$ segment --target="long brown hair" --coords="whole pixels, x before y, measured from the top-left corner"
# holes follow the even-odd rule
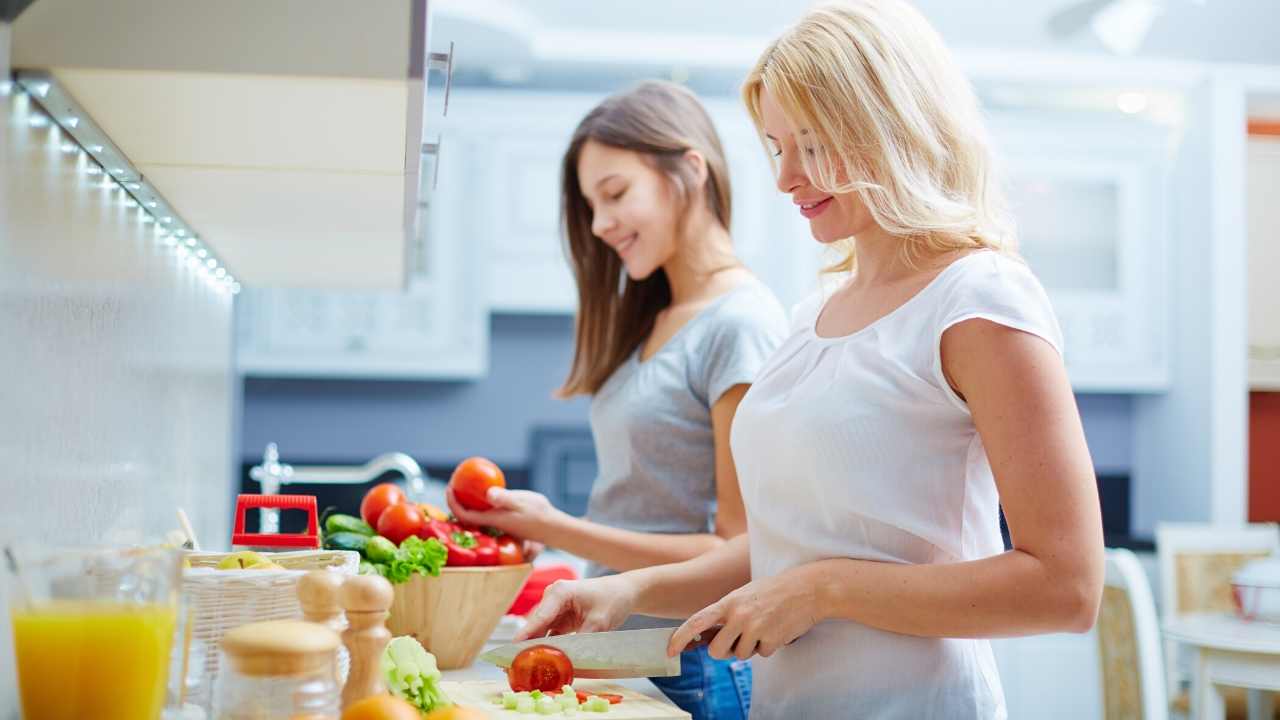
[[[575,354],[568,377],[556,395],[560,397],[595,393],[651,332],[658,312],[671,303],[671,290],[665,271],[660,268],[644,280],[636,281],[627,276],[617,254],[592,233],[593,213],[579,187],[578,164],[583,146],[589,141],[641,154],[665,176],[678,200],[676,211],[682,220],[694,206],[697,178],[693,167],[684,158],[688,150],[698,151],[706,161],[707,175],[701,199],[727,231],[730,225],[731,205],[728,171],[721,143],[709,116],[692,92],[677,84],[661,81],[646,81],[605,99],[585,116],[574,133],[562,163],[562,215],[567,255],[575,276],[579,298],[576,322]]]

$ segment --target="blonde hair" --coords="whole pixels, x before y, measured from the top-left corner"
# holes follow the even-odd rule
[[[921,256],[971,248],[989,248],[1012,253],[1015,249],[1013,229],[997,179],[976,95],[939,36],[920,13],[903,0],[842,0],[815,7],[764,51],[744,82],[741,95],[764,141],[760,94],[766,89],[779,104],[793,127],[807,131],[815,152],[800,152],[804,169],[814,186],[829,194],[858,192],[876,223],[887,232],[903,238],[904,259],[913,266]],[[827,270],[850,271],[857,264],[853,243],[845,240],[846,257]]]

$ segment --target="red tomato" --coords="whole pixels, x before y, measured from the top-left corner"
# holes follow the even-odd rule
[[[405,502],[407,498],[403,490],[392,483],[382,483],[371,488],[362,499],[360,510],[361,517],[373,528],[377,528],[379,520],[383,512],[390,506]]]
[[[493,507],[487,500],[487,493],[490,487],[505,487],[505,479],[502,471],[496,464],[482,457],[473,457],[465,460],[455,468],[449,484],[461,505],[469,510],[486,511]]]
[[[517,654],[508,670],[508,677],[510,686],[514,692],[526,692],[536,690],[546,692],[556,690],[573,682],[573,667],[568,657],[561,650],[545,645],[538,645],[524,650]]]
[[[595,693],[595,696],[606,699],[611,704],[618,704],[622,702],[623,698],[621,695],[609,693]]]
[[[497,545],[499,556],[499,564],[504,565],[515,565],[524,563],[524,558],[523,547],[521,541],[510,535],[502,535],[497,538]]]
[[[397,545],[410,536],[416,535],[423,531],[427,524],[425,516],[416,504],[404,502],[389,507],[382,513],[377,525],[377,532]]]

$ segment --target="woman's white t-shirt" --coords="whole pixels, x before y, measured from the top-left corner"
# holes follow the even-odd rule
[[[760,580],[816,560],[839,557],[898,563],[952,563],[992,556],[1003,551],[998,518],[998,497],[990,465],[966,403],[950,388],[942,372],[940,343],[944,330],[966,319],[982,318],[1042,337],[1061,353],[1061,331],[1043,287],[1022,262],[993,251],[979,251],[954,261],[906,303],[858,332],[837,338],[818,337],[814,325],[824,303],[820,294],[800,304],[793,317],[792,335],[766,364],[737,410],[730,440],[748,517],[752,577]],[[752,718],[992,719],[1006,716],[1002,689],[989,643],[984,640],[921,638],[878,630],[850,621],[824,621],[771,657],[753,660]]]

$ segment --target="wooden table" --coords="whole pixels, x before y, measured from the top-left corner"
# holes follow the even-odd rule
[[[1249,720],[1271,720],[1274,715],[1273,699],[1270,692],[1280,692],[1280,625],[1246,621],[1230,614],[1189,614],[1172,619],[1165,624],[1164,632],[1168,637],[1191,647],[1196,654],[1191,700],[1191,717],[1195,720],[1223,720],[1226,716],[1226,709],[1220,686],[1234,686],[1249,689]]]

